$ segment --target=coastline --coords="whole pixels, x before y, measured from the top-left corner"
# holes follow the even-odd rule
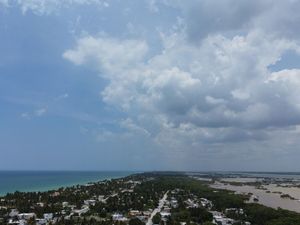
[[[0,197],[2,197],[9,193],[14,193],[15,191],[26,192],[42,192],[54,190],[64,187],[69,187],[79,185],[84,185],[92,182],[96,182],[105,180],[110,179],[114,179],[128,176],[132,174],[139,173],[132,171],[0,171]]]

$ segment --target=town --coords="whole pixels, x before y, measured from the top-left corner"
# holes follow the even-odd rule
[[[87,224],[96,225],[100,224],[107,225],[114,224],[123,225],[153,225],[157,224],[170,225],[187,225],[191,224],[208,225],[257,225],[282,224],[274,222],[283,220],[289,224],[298,224],[294,221],[300,221],[300,215],[286,210],[277,210],[256,204],[250,204],[244,203],[249,196],[235,194],[229,191],[213,189],[207,185],[205,181],[200,181],[184,174],[170,173],[141,173],[122,178],[109,180],[63,188],[56,190],[44,192],[17,192],[8,194],[0,198],[0,224],[21,225],[50,225],[54,224],[61,225],[69,225],[74,224],[83,225]],[[292,218],[293,222],[287,222]]]

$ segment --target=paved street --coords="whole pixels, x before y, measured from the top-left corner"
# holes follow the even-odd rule
[[[148,220],[146,224],[147,225],[153,225],[152,220],[152,219],[156,214],[157,213],[161,212],[162,208],[164,205],[166,201],[168,194],[168,190],[164,195],[162,199],[160,199],[158,207],[152,211],[151,215]]]

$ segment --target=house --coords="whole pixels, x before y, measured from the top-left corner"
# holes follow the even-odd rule
[[[209,212],[213,214],[213,223],[219,225],[229,225],[234,224],[235,221],[233,219],[225,217],[221,212],[213,211]]]
[[[211,201],[207,199],[203,198],[200,198],[201,205],[206,208],[211,209],[213,205]]]
[[[69,203],[67,202],[62,202],[62,207],[64,208],[69,206]]]
[[[171,207],[173,208],[177,208],[178,206],[178,201],[176,199],[172,198],[170,202]]]
[[[150,217],[152,212],[152,210],[146,210],[148,211],[144,211],[141,213],[145,216]]]
[[[106,201],[105,196],[103,195],[99,195],[98,197],[98,201],[105,203]]]
[[[36,224],[39,225],[46,225],[47,224],[47,220],[45,219],[36,219]]]
[[[160,213],[160,214],[162,218],[166,218],[172,215],[171,214],[170,212],[163,211],[161,212]]]
[[[88,206],[95,206],[96,202],[96,200],[84,200],[84,204]]]
[[[44,214],[43,215],[44,219],[47,221],[49,221],[53,219],[53,213],[46,213]]]
[[[10,217],[13,217],[18,216],[19,212],[18,209],[11,209],[11,212],[9,214]]]
[[[26,225],[27,224],[25,220],[16,220],[10,219],[8,222],[9,225]]]
[[[60,192],[56,192],[58,191],[55,192],[51,194],[52,197],[56,197],[60,195]]]
[[[112,216],[113,221],[127,221],[128,219],[121,214],[117,213],[114,213]]]
[[[136,216],[141,214],[139,210],[130,210],[129,213],[130,216]]]
[[[234,220],[232,219],[217,215],[213,217],[214,219],[214,223],[218,225],[229,225],[234,224]]]
[[[239,208],[227,208],[225,211],[225,213],[233,213],[241,215],[245,214],[244,213],[243,209],[241,208],[237,209]]]
[[[147,223],[148,219],[148,217],[143,215],[139,215],[141,216],[136,216],[136,218],[137,218],[141,221],[145,223]]]
[[[44,207],[44,203],[43,202],[39,202],[35,204],[40,207]]]
[[[168,212],[172,211],[171,210],[171,208],[166,206],[167,207],[163,207],[163,211]]]
[[[77,213],[80,217],[80,215],[88,212],[89,211],[89,207],[87,206],[84,207],[80,209],[76,209],[72,211],[75,213]]]
[[[193,200],[189,199],[184,202],[187,204],[187,208],[198,208],[199,206],[199,204],[194,202]]]
[[[19,221],[20,220],[30,220],[28,219],[32,218],[36,217],[36,214],[34,213],[22,213],[18,214]]]
[[[133,193],[135,191],[132,189],[124,189],[120,191],[123,193],[129,192],[127,193]]]

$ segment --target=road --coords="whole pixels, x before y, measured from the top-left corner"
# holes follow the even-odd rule
[[[152,219],[156,214],[157,213],[161,212],[162,208],[164,205],[166,201],[168,194],[168,190],[160,200],[159,199],[159,204],[157,208],[153,210],[146,224],[147,225],[153,225]]]

